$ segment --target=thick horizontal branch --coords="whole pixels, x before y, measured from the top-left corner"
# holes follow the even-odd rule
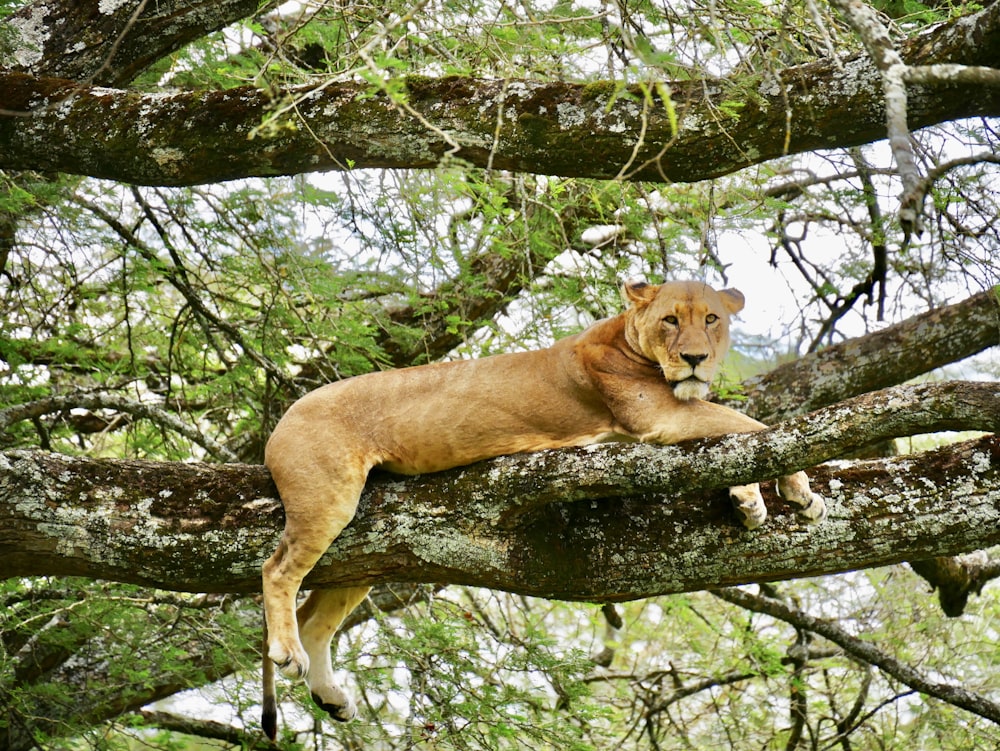
[[[145,70],[171,53],[192,42],[256,12],[261,6],[260,0],[176,0],[168,6],[155,2],[128,0],[113,3],[78,0],[50,0],[24,4],[5,19],[10,28],[28,32],[25,36],[14,33],[6,40],[15,70],[107,85],[125,85]],[[46,23],[45,34],[36,33],[40,16]],[[6,105],[0,96],[0,108]]]
[[[830,516],[821,526],[806,526],[770,495],[772,517],[762,529],[747,532],[732,518],[725,492],[706,488],[792,470],[837,453],[846,443],[891,433],[955,427],[995,427],[1000,423],[997,384],[947,384],[933,387],[893,389],[801,418],[769,431],[668,447],[617,444],[505,457],[449,472],[411,478],[376,476],[369,483],[358,514],[306,583],[337,586],[382,580],[471,584],[553,598],[588,600],[619,600],[740,583],[791,578],[959,553],[1000,543],[1000,440],[993,436],[931,453],[874,462],[827,465],[811,470],[815,488],[829,499]],[[0,575],[79,575],[145,584],[173,590],[250,592],[259,589],[259,566],[276,545],[283,515],[267,470],[260,466],[159,463],[83,459],[38,452],[0,453]]]
[[[870,142],[886,137],[880,75],[866,55],[827,60],[784,70],[779,77],[762,81],[743,78],[672,82],[670,86],[680,125],[675,135],[665,103],[640,87],[624,89],[613,83],[581,84],[483,80],[464,77],[405,79],[406,107],[358,82],[331,83],[312,90],[300,88],[276,94],[252,88],[161,94],[83,87],[75,82],[16,74],[0,75],[0,100],[7,111],[33,112],[32,116],[0,116],[0,169],[35,169],[88,175],[141,184],[186,185],[249,177],[366,167],[391,168],[428,168],[454,156],[481,167],[578,177],[692,181],[718,176],[788,153]],[[972,16],[943,25],[900,48],[910,65],[942,63],[1000,67],[1000,9],[994,4]],[[1000,90],[958,82],[909,91],[908,118],[912,128],[970,116],[1000,114]],[[295,102],[268,135],[248,140],[277,102]]]
[[[857,337],[806,355],[744,383],[744,400],[733,406],[767,424],[827,406],[857,395],[905,382],[942,366],[962,360],[1000,343],[1000,285],[954,304],[931,310],[881,330]]]

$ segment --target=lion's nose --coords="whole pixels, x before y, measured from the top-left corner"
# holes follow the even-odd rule
[[[693,368],[695,368],[705,360],[707,359],[708,355],[706,354],[681,354],[681,358]]]

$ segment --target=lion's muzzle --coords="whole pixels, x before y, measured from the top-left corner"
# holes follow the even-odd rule
[[[695,399],[702,399],[707,396],[709,389],[709,385],[697,377],[692,375],[691,377],[672,383],[674,396],[681,401],[689,401]]]

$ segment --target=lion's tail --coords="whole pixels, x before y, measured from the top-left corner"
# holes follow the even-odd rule
[[[272,742],[276,740],[277,730],[277,707],[275,681],[275,665],[268,657],[268,630],[265,616],[262,632],[262,692],[263,696],[262,725],[264,732]]]

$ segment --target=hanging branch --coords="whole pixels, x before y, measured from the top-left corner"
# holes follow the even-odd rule
[[[752,611],[768,615],[793,626],[819,635],[833,642],[861,661],[875,666],[902,683],[922,693],[953,705],[1000,724],[1000,705],[985,696],[967,690],[959,686],[938,681],[899,661],[869,641],[854,636],[835,622],[814,617],[777,599],[730,588],[713,592],[716,596],[725,601]]]
[[[907,121],[907,93],[904,77],[908,67],[892,42],[887,28],[883,25],[874,9],[859,0],[831,0],[832,5],[842,12],[861,39],[872,60],[882,76],[886,124],[889,144],[896,161],[897,171],[903,183],[903,196],[912,195],[918,188],[921,178],[910,140],[910,133]],[[900,223],[907,235],[921,232],[922,206],[903,205],[900,209]]]

